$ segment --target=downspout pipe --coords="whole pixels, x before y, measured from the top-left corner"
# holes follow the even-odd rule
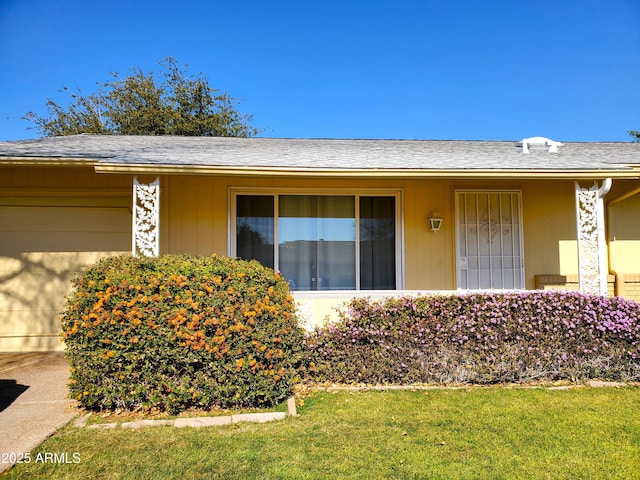
[[[598,230],[598,237],[603,239],[601,240],[599,250],[599,262],[601,266],[600,271],[600,294],[604,296],[608,295],[608,275],[611,270],[610,265],[610,261],[607,234],[608,229],[605,225],[606,222],[603,197],[611,190],[612,184],[612,178],[605,178],[597,191],[598,199],[600,200],[597,207],[598,211],[597,216],[601,219],[597,222],[599,225]],[[604,265],[606,265],[607,269],[603,269]]]
[[[602,183],[602,184],[598,190],[598,197],[602,199],[611,190],[612,184],[612,179],[610,178],[605,178]]]

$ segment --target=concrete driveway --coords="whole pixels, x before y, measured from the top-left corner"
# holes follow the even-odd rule
[[[30,452],[47,438],[69,422],[76,414],[75,403],[67,398],[67,386],[69,378],[69,365],[61,352],[13,354],[0,352],[0,473],[9,468],[20,454]]]

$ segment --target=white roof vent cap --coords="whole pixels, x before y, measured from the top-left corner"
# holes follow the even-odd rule
[[[529,153],[529,149],[540,150],[546,149],[549,152],[554,153],[558,153],[558,147],[564,145],[560,142],[553,141],[548,138],[547,137],[534,137],[526,138],[521,141],[522,145],[523,153]]]

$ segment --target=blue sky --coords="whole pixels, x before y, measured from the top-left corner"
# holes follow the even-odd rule
[[[240,111],[254,114],[254,124],[267,137],[444,139],[516,140],[541,135],[560,141],[630,141],[627,130],[640,130],[640,0],[540,0],[338,1],[182,1],[0,0],[0,140],[35,138],[39,134],[20,118],[30,109],[44,115],[46,98],[64,102],[60,89],[65,86],[91,92],[114,71],[125,75],[131,66],[153,71],[164,56],[174,56],[192,72],[207,77],[211,85],[242,100]]]

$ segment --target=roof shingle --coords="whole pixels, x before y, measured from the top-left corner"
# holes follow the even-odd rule
[[[102,165],[148,165],[188,167],[255,168],[396,170],[401,169],[424,170],[486,170],[490,169],[531,171],[542,170],[624,170],[640,166],[640,143],[597,143],[565,142],[556,154],[535,149],[525,154],[517,141],[370,140],[191,137],[157,136],[76,135],[18,141],[0,142],[0,163],[12,159],[83,160]]]

